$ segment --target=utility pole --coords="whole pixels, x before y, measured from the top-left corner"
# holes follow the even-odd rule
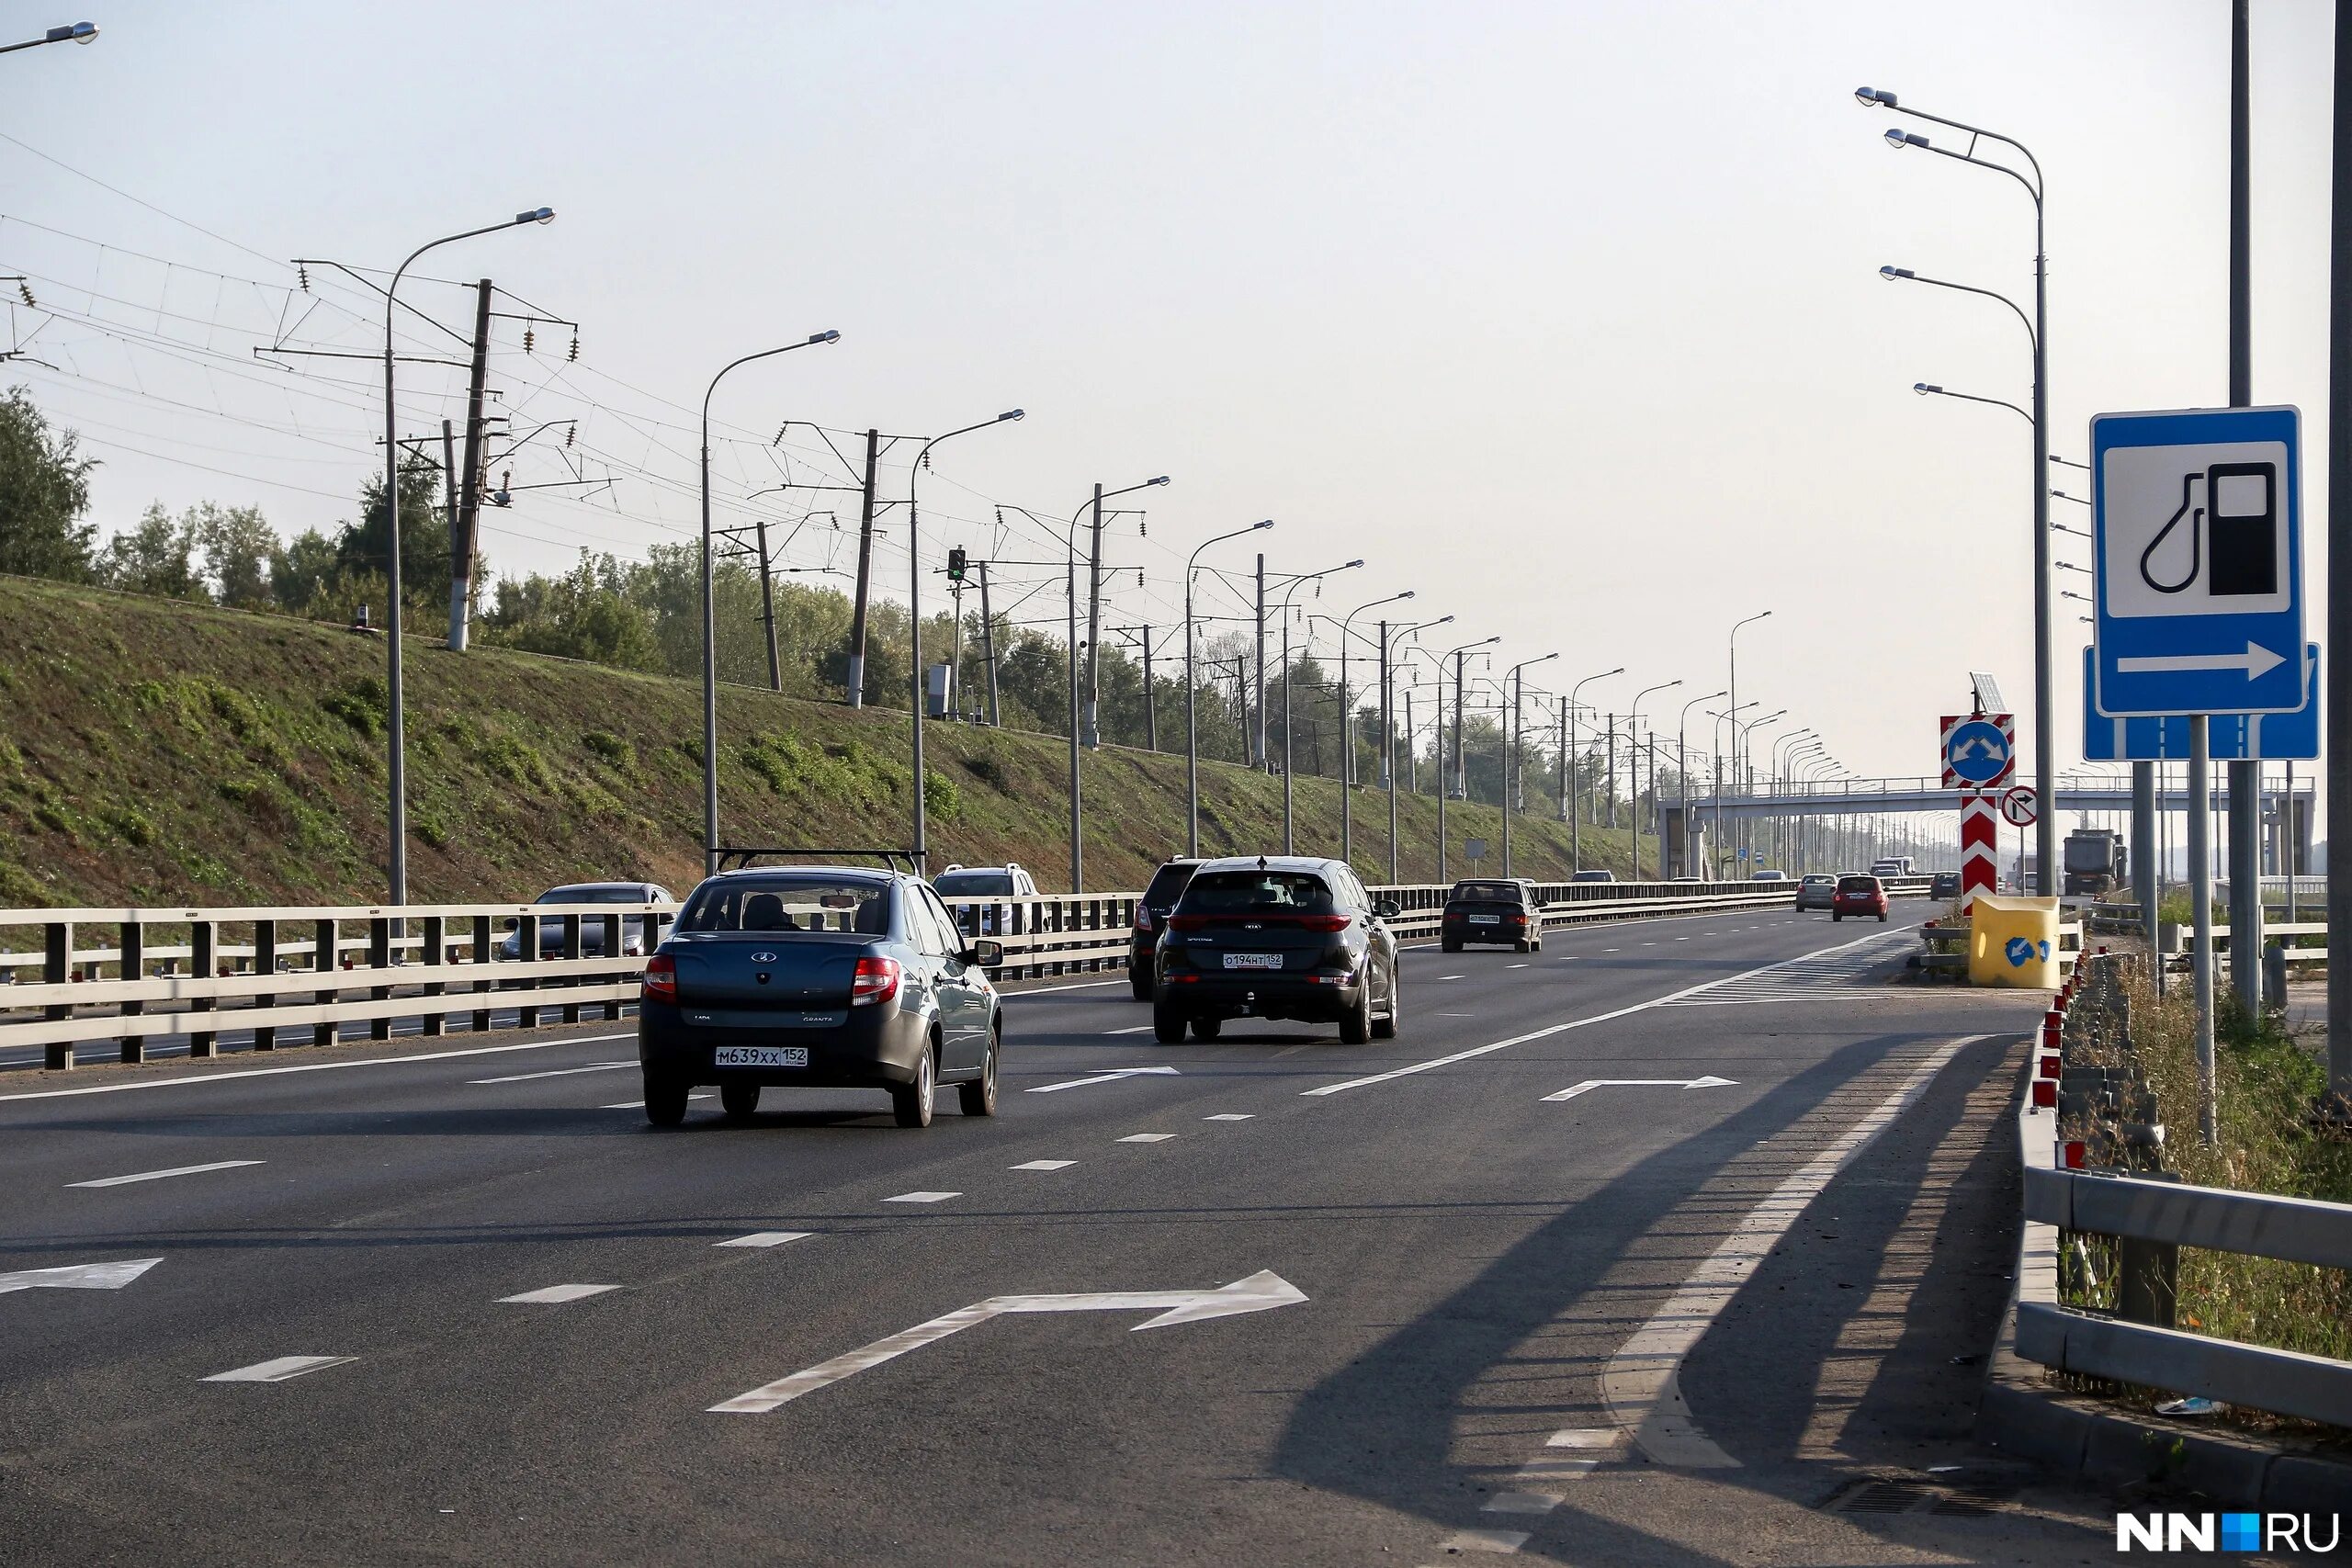
[[[1615,797],[1615,774],[1616,737],[1613,713],[1607,715],[1606,783],[1604,791],[1606,801],[1606,826],[1612,829],[1617,826],[1617,803]]]
[[[1399,882],[1395,731],[1391,707],[1393,697],[1388,624],[1385,619],[1380,623],[1381,649],[1379,671],[1380,692],[1379,711],[1382,732],[1382,781],[1388,805],[1388,883],[1393,886]]]
[[[1559,785],[1557,805],[1559,821],[1567,822],[1570,818],[1569,748],[1568,738],[1569,717],[1569,699],[1564,694],[1559,700],[1556,737],[1559,750]]]
[[[760,569],[766,654],[772,691],[781,693],[780,663],[773,597],[773,586],[767,521],[763,517],[755,524]]]
[[[978,562],[984,658],[987,674],[987,704],[988,724],[992,728],[1000,727],[998,671],[994,642],[988,560],[982,559]]]
[[[1147,750],[1157,752],[1159,749],[1156,713],[1156,698],[1153,687],[1153,656],[1150,627],[1148,624],[1139,626],[1113,628],[1117,635],[1136,639],[1140,649],[1147,715]]]
[[[483,418],[492,284],[488,278],[477,281],[477,307],[470,367],[463,472],[458,502],[451,518],[451,588],[448,648],[461,653],[468,648],[473,567],[478,552],[478,525],[483,440]]]
[[[1099,696],[1100,626],[1103,517],[1102,487],[1098,484],[1094,491],[1090,569],[1086,684],[1083,715],[1084,744],[1091,749],[1100,748]]]
[[[2352,0],[2338,0],[2335,9],[2335,97],[2331,213],[2328,451],[2331,475],[2352,475]],[[2327,672],[2325,734],[2338,741],[2352,734],[2352,684],[2341,660],[2352,640],[2352,487],[2330,482],[2328,515],[2327,646],[2336,651]],[[2326,1005],[2329,1092],[2324,1113],[2338,1127],[2352,1125],[2352,977],[2338,985],[2331,971]],[[2330,853],[2327,865],[2326,918],[2333,932],[2352,932],[2352,856]],[[2324,804],[2332,839],[2339,823],[2352,823],[2352,762],[2331,753],[2324,768]]]
[[[877,429],[869,429],[866,435],[866,458],[862,490],[861,524],[846,681],[848,705],[854,709],[863,707],[870,578],[876,504],[876,480],[880,446]]]
[[[1265,668],[1266,640],[1265,629],[1266,602],[1265,556],[1261,552],[1256,558],[1254,632],[1255,637],[1255,667],[1256,716],[1250,732],[1253,741],[1250,760],[1252,766],[1263,769],[1267,764],[1266,672]]]
[[[457,539],[457,522],[458,514],[456,458],[452,421],[445,418],[442,422],[442,434],[445,500],[444,518],[450,529],[453,545],[452,566],[454,592],[458,570],[454,549]]]

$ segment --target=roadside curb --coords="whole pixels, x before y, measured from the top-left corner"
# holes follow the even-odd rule
[[[2226,1506],[2312,1514],[2352,1512],[2352,1461],[2151,1414],[2120,1411],[2109,1401],[2068,1393],[2051,1385],[2044,1369],[2015,1352],[2018,1294],[2040,1285],[2036,1299],[2055,1298],[2056,1227],[2023,1221],[2012,1292],[1990,1356],[1974,1429],[1976,1439],[1988,1448],[2040,1464],[2056,1475],[2111,1488],[2155,1485],[2196,1492]],[[2053,1157],[2049,1123],[2032,1116],[2027,1100],[2034,1055],[2030,1049],[2018,1090],[2018,1154],[2024,1165],[2050,1166]]]

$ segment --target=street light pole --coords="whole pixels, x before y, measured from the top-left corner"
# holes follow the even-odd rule
[[[1500,641],[1499,635],[1464,644],[1438,657],[1437,664],[1435,734],[1438,769],[1438,878],[1442,884],[1448,877],[1448,847],[1446,836],[1446,803],[1452,788],[1446,755],[1444,660],[1449,658],[1455,660],[1456,723],[1459,727],[1462,660],[1470,649],[1490,646]]]
[[[85,21],[47,28],[43,37],[0,47],[0,53],[13,52],[47,44],[69,41],[83,44],[93,42],[98,32],[97,26]]]
[[[384,365],[388,598],[386,630],[388,655],[388,874],[390,901],[394,908],[407,904],[404,711],[399,466],[400,454],[395,398],[394,316],[397,288],[408,267],[427,252],[444,244],[525,224],[551,222],[553,209],[539,208],[518,214],[509,220],[448,235],[418,247],[396,269],[386,288]],[[48,37],[12,48],[69,39],[85,42],[96,36],[96,27],[84,23],[50,30]]]
[[[933,447],[956,436],[1024,418],[1024,410],[1015,408],[989,420],[954,430],[925,442],[910,468],[907,528],[910,563],[910,735],[912,817],[912,858],[916,875],[927,874],[927,809],[923,739],[925,671],[922,661],[920,592],[922,576],[919,541],[917,482]]]
[[[1416,591],[1408,590],[1359,606],[1340,620],[1340,787],[1342,822],[1342,862],[1351,865],[1352,836],[1351,795],[1353,752],[1352,741],[1351,708],[1349,697],[1350,637],[1352,620],[1364,610],[1416,598]]]
[[[1295,682],[1290,652],[1289,627],[1295,592],[1304,584],[1340,571],[1361,568],[1364,560],[1358,558],[1336,567],[1294,577],[1288,585],[1281,604],[1283,647],[1283,854],[1293,854],[1295,846],[1293,767],[1292,692]]]
[[[1682,705],[1678,723],[1678,758],[1679,793],[1683,840],[1681,853],[1677,859],[1677,874],[1689,874],[1692,828],[1690,818],[1689,777],[1687,767],[1687,718],[1690,707],[1700,702],[1713,700],[1726,695],[1727,689],[1691,699]]]
[[[1736,715],[1741,705],[1736,697],[1736,638],[1738,631],[1746,626],[1770,617],[1773,612],[1769,609],[1735,623],[1728,635],[1728,674],[1729,713]],[[1723,832],[1721,807],[1722,793],[1720,787],[1715,796],[1715,825],[1717,846],[1720,850]],[[1738,758],[1736,749],[1739,738],[1735,731],[1734,741],[1735,749],[1731,762],[1731,771],[1735,782],[1738,774]]]
[[[1513,804],[1511,765],[1517,746],[1521,710],[1523,695],[1523,670],[1558,658],[1557,651],[1517,663],[1506,671],[1506,679],[1511,682],[1510,723],[1502,727],[1502,760],[1500,772],[1501,873],[1508,879],[1512,870],[1510,822]]]
[[[1082,834],[1082,795],[1080,773],[1081,734],[1079,693],[1079,641],[1077,636],[1075,531],[1091,505],[1094,514],[1095,556],[1099,558],[1102,501],[1169,482],[1168,476],[1161,476],[1107,493],[1097,483],[1090,502],[1081,505],[1070,519],[1066,531],[1066,584],[1069,710],[1069,852],[1072,894],[1083,892]],[[1091,559],[1091,569],[1099,575],[1100,558]]]
[[[1640,754],[1638,743],[1638,716],[1642,700],[1649,694],[1679,686],[1683,682],[1679,679],[1640,690],[1633,701],[1629,716],[1628,738],[1633,773],[1632,784],[1632,813],[1629,836],[1632,863],[1631,868],[1632,879],[1636,882],[1641,881],[1639,850],[1640,826]],[[1656,821],[1655,767],[1653,762],[1653,820]],[[1663,847],[1661,843],[1661,863],[1663,859]]]
[[[1417,633],[1427,627],[1452,623],[1455,617],[1450,614],[1434,620],[1392,629],[1384,625],[1381,679],[1384,771],[1388,809],[1388,884],[1393,886],[1399,883],[1397,777],[1394,722],[1391,715],[1392,656],[1396,639]],[[1414,743],[1408,722],[1406,738],[1408,753]]]
[[[1217,536],[1194,547],[1187,560],[1184,581],[1184,629],[1187,743],[1188,856],[1200,855],[1198,752],[1197,748],[1193,592],[1194,573],[1199,554],[1210,546],[1273,526],[1273,520],[1266,519],[1241,529]]]
[[[1864,87],[1854,95],[1864,107],[1877,107],[1966,133],[1970,140],[1961,152],[1937,146],[1928,138],[1891,129],[1884,135],[1892,148],[1915,148],[2008,175],[2026,190],[2033,202],[2035,235],[2035,307],[2029,327],[2032,344],[2032,386],[2035,610],[2035,768],[2037,795],[2043,806],[2035,827],[2037,885],[2043,896],[2055,895],[2056,753],[2048,510],[2049,468],[2046,342],[2046,260],[2043,175],[2033,153],[2015,138],[1900,105],[1894,94]],[[1995,141],[2016,150],[2030,170],[2030,177],[2014,167],[1974,155],[1978,141]]]
[[[1568,819],[1571,829],[1571,852],[1572,875],[1580,870],[1580,814],[1577,807],[1580,792],[1580,768],[1575,753],[1577,742],[1577,697],[1583,685],[1593,681],[1624,673],[1624,666],[1580,679],[1572,686],[1567,705],[1566,771],[1568,774]]]

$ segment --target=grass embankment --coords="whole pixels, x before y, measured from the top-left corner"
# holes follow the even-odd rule
[[[2166,1162],[2192,1184],[2352,1203],[2352,1139],[2317,1130],[2311,1112],[2325,1089],[2325,1070],[2311,1053],[2272,1026],[2258,1026],[2225,1000],[2216,1031],[2217,1141],[2209,1148],[2199,1136],[2200,1089],[2195,1055],[2194,1006],[2187,976],[2180,976],[2160,1001],[2143,977],[2131,983],[2132,1035],[2167,1127]],[[2352,1273],[2217,1251],[2184,1249],[2177,1269],[2180,1325],[2218,1337],[2352,1360]]]
[[[0,577],[0,906],[373,902],[383,890],[386,690],[381,640],[326,625]],[[564,879],[644,876],[683,890],[698,877],[702,825],[699,685],[493,649],[456,656],[421,637],[406,645],[411,897],[418,902],[521,898]],[[910,836],[907,714],[792,700],[754,689],[724,687],[720,700],[721,838],[740,844],[902,845]],[[933,863],[1022,862],[1046,889],[1067,887],[1067,740],[1021,732],[934,724],[925,729]],[[1135,888],[1185,840],[1183,756],[1108,747],[1084,758],[1087,884],[1096,889]],[[1281,843],[1282,782],[1237,765],[1202,765],[1203,844],[1213,852],[1269,850]],[[1298,847],[1305,852],[1339,852],[1340,797],[1329,780],[1295,780]],[[1436,799],[1425,795],[1400,800],[1400,873],[1407,882],[1436,878]],[[1516,818],[1514,870],[1546,879],[1566,874],[1570,843],[1565,825]],[[1385,880],[1388,841],[1385,796],[1357,790],[1354,859],[1367,881]],[[1455,875],[1464,837],[1500,838],[1496,810],[1454,803],[1446,813]],[[1626,834],[1585,828],[1582,863],[1628,873]]]

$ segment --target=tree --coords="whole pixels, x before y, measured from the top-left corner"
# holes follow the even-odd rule
[[[110,539],[96,564],[96,575],[106,586],[125,592],[209,602],[210,597],[193,561],[197,543],[194,508],[182,519],[175,520],[160,502],[153,502],[137,525]]]
[[[313,606],[337,571],[337,547],[316,529],[307,529],[289,543],[271,550],[268,576],[269,592],[278,607],[291,614],[313,614]]]
[[[402,598],[405,610],[421,615],[447,604],[451,550],[447,524],[435,508],[443,491],[437,468],[412,453],[399,469]],[[336,576],[345,578],[369,572],[390,579],[389,528],[383,479],[372,477],[363,487],[360,522],[345,526],[336,543]]]
[[[279,547],[278,538],[257,507],[224,507],[208,501],[187,513],[184,521],[190,525],[203,557],[205,576],[218,603],[243,609],[265,608],[273,601],[269,576]]]
[[[28,389],[18,386],[0,400],[0,572],[87,582],[94,575],[95,526],[83,520],[89,504],[88,477],[98,461],[80,456],[78,434],[69,430],[53,435],[46,419],[34,405]]]

